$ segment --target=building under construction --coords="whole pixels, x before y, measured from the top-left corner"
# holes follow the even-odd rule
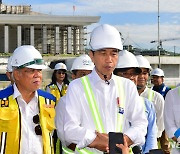
[[[29,44],[35,46],[41,53],[62,54],[66,53],[71,54],[83,53],[87,44],[86,40],[87,30],[87,25],[98,22],[100,18],[99,16],[69,16],[49,15],[31,11],[31,6],[11,6],[2,4],[2,1],[0,1],[0,53],[12,53],[16,47],[23,45],[27,45]]]

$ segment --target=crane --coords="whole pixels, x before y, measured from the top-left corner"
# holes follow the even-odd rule
[[[165,39],[161,39],[159,44],[162,49],[162,42],[169,41],[179,40],[180,38],[180,37],[176,37],[178,38],[173,38]],[[154,40],[149,43],[154,43],[158,42],[158,40]]]

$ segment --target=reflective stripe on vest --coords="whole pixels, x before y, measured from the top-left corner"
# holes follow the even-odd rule
[[[180,88],[179,86],[178,91],[179,97],[180,95]]]
[[[90,84],[89,80],[87,76],[83,77],[82,76],[81,80],[84,87],[85,92],[87,100],[88,100],[89,107],[91,111],[91,114],[93,118],[93,120],[97,130],[101,133],[105,133],[104,127],[103,124],[98,108],[95,98],[94,94],[92,90],[92,88]]]
[[[154,97],[154,93],[155,94],[153,90],[149,89],[148,90],[148,100],[152,102],[154,101],[152,101]]]
[[[125,103],[124,105],[125,101],[125,95],[121,80],[120,79],[118,76],[115,76],[115,84],[118,91],[119,96],[119,100],[118,100],[119,102],[118,109],[123,109],[124,111],[125,107]],[[123,130],[123,124],[124,118],[124,114],[118,113],[117,116],[116,128],[116,132],[122,132]]]
[[[63,153],[66,154],[75,154],[73,153],[75,152],[70,149],[66,147],[62,146]]]

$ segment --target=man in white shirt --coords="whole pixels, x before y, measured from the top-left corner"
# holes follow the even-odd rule
[[[45,69],[46,67],[43,63],[42,57],[38,50],[37,50],[32,46],[28,45],[24,45],[17,48],[14,52],[12,56],[11,63],[13,68],[12,73],[14,80],[14,84],[5,89],[0,92],[0,132],[1,136],[0,141],[1,144],[0,149],[0,153],[25,154],[54,154],[52,142],[51,133],[55,128],[54,123],[55,112],[54,107],[56,101],[54,96],[50,94],[39,89],[42,81],[42,69]]]
[[[163,110],[164,112],[164,99],[162,95],[161,95],[157,92],[147,87],[147,83],[148,81],[151,68],[149,61],[144,57],[141,55],[137,55],[136,58],[142,71],[141,74],[138,75],[138,80],[137,84],[138,92],[141,94],[139,95],[148,99],[152,102],[153,102],[155,108],[157,121],[157,127],[158,131],[157,132],[157,136],[158,140],[160,139],[163,133],[164,129]],[[169,146],[161,143],[161,146],[163,150],[167,149],[166,146],[168,147]]]
[[[180,154],[180,101],[179,103],[180,97],[180,87],[177,87],[177,88],[170,90],[167,94],[165,100],[164,112],[164,116],[165,130],[169,138],[172,139],[170,143],[171,143],[171,148],[172,146],[171,153],[174,154]]]
[[[144,144],[145,136],[147,128],[147,122],[143,108],[143,106],[140,102],[136,87],[132,82],[127,79],[115,76],[112,72],[114,70],[118,60],[118,54],[119,50],[122,50],[122,45],[120,35],[118,31],[113,27],[109,25],[105,24],[99,26],[92,31],[90,39],[90,44],[91,50],[89,54],[95,66],[92,72],[88,75],[82,78],[74,80],[70,83],[66,96],[66,108],[65,113],[64,124],[65,140],[69,143],[73,143],[77,145],[76,152],[79,153],[83,153],[84,151],[88,151],[96,153],[101,153],[105,152],[108,148],[108,140],[109,142],[108,133],[111,132],[123,132],[126,140],[129,146],[133,144]],[[129,121],[133,125],[129,128]]]
[[[71,68],[72,76],[72,80],[74,80],[78,78],[82,77],[91,73],[94,67],[94,65],[91,59],[88,55],[84,54],[76,58],[73,63]],[[67,153],[67,151],[71,151],[65,147],[67,146],[72,147],[75,147],[75,144],[73,144],[65,142],[64,137],[64,131],[62,125],[63,127],[64,116],[64,112],[66,103],[65,101],[66,95],[62,97],[56,107],[56,114],[55,121],[57,130],[57,134],[62,144],[62,151],[63,149],[64,153]]]

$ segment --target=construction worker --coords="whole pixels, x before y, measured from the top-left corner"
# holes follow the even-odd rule
[[[171,140],[171,148],[172,146],[171,153],[174,154],[180,154],[180,113],[180,101],[179,103],[180,97],[180,87],[177,87],[177,88],[170,90],[167,94],[165,99],[164,116],[165,130],[168,136]]]
[[[6,75],[10,81],[12,85],[14,82],[14,80],[12,74],[12,69],[11,62],[12,58],[11,55],[8,59],[8,63],[6,69]]]
[[[151,83],[154,85],[152,89],[157,92],[161,94],[164,98],[165,99],[167,93],[171,88],[165,85],[164,82],[164,72],[163,70],[159,68],[156,68],[152,70],[151,75]]]
[[[158,130],[157,137],[159,142],[159,138],[163,135],[164,127],[163,113],[164,109],[164,98],[157,92],[147,87],[147,83],[148,81],[151,68],[149,61],[144,57],[142,55],[138,55],[137,57],[136,55],[137,60],[142,71],[142,73],[138,75],[138,80],[137,85],[138,91],[140,94],[140,96],[142,96],[148,99],[154,103],[155,111],[156,111],[157,125]],[[164,144],[160,143],[160,145],[164,152],[166,151],[164,147],[165,147]]]
[[[90,44],[91,50],[89,54],[95,66],[92,72],[88,75],[72,81],[69,85],[65,100],[66,104],[64,116],[64,136],[66,142],[76,144],[76,153],[102,153],[107,151],[109,138],[108,137],[108,132],[123,132],[128,145],[129,146],[133,144],[144,144],[145,137],[147,126],[147,121],[143,109],[143,105],[139,101],[139,97],[134,83],[126,79],[113,75],[113,70],[114,70],[118,60],[118,54],[119,50],[122,50],[122,44],[119,32],[112,26],[105,24],[97,27],[92,31],[90,38]],[[132,121],[132,127],[129,128],[129,122]]]
[[[165,100],[166,95],[171,88],[170,88],[164,84],[164,72],[163,70],[159,68],[156,68],[152,70],[151,75],[151,83],[155,85],[151,88],[155,91],[161,94]],[[168,154],[170,153],[170,144],[168,140],[168,137],[165,131],[163,131],[162,136],[158,139],[161,144],[161,146],[165,153]]]
[[[53,154],[53,146],[51,142],[51,133],[55,127],[54,123],[55,111],[54,107],[56,101],[54,96],[46,92],[39,89],[42,81],[42,69],[45,69],[46,67],[43,63],[42,57],[38,50],[36,50],[33,46],[29,45],[24,45],[16,48],[13,54],[11,63],[13,70],[12,72],[15,83],[4,90],[0,91],[0,135],[1,133],[0,142],[1,144],[0,149],[0,153],[11,154],[25,154],[29,153],[38,154]]]
[[[60,98],[66,94],[67,88],[67,87],[69,83],[67,75],[67,68],[65,64],[63,63],[57,63],[54,68],[54,71],[52,75],[52,82],[48,85],[46,87],[46,91],[52,94],[56,97],[57,102],[58,102]]]
[[[64,131],[62,125],[63,127],[63,121],[65,106],[66,103],[65,102],[66,95],[62,97],[56,107],[56,116],[55,120],[57,131],[58,137],[60,138],[63,148],[64,153],[73,153],[73,151],[67,148],[66,148],[67,146],[74,147],[75,149],[75,144],[72,144],[65,142],[64,135]],[[94,65],[91,59],[88,55],[82,55],[78,57],[74,60],[74,61],[71,68],[72,76],[72,78],[73,80],[84,76],[87,75],[93,71]]]
[[[92,72],[92,71],[94,67],[94,65],[89,56],[85,54],[86,55],[82,55],[76,58],[73,63],[71,69],[72,74],[72,78],[73,80],[84,76],[87,75]]]
[[[60,98],[66,94],[68,85],[69,83],[67,75],[67,68],[65,64],[63,63],[57,63],[54,68],[54,70],[52,76],[52,82],[48,85],[46,87],[46,91],[52,94],[56,97],[56,105],[59,102]],[[58,139],[56,129],[53,134],[54,151],[56,154],[56,145],[58,141]],[[60,146],[58,147],[60,147],[59,151],[61,151],[61,143]]]
[[[119,76],[124,77],[129,79],[135,83],[136,86],[137,84],[138,74],[142,73],[141,72],[141,69],[140,69],[137,61],[135,56],[130,52],[126,51],[128,50],[124,50],[119,53],[119,58],[118,63],[115,70],[114,69],[114,74]],[[146,136],[145,143],[142,148],[143,153],[149,153],[149,150],[153,149],[157,149],[157,132],[156,119],[156,115],[153,103],[148,100],[147,98],[141,97],[142,102],[144,106],[144,108],[148,122],[147,132]]]

